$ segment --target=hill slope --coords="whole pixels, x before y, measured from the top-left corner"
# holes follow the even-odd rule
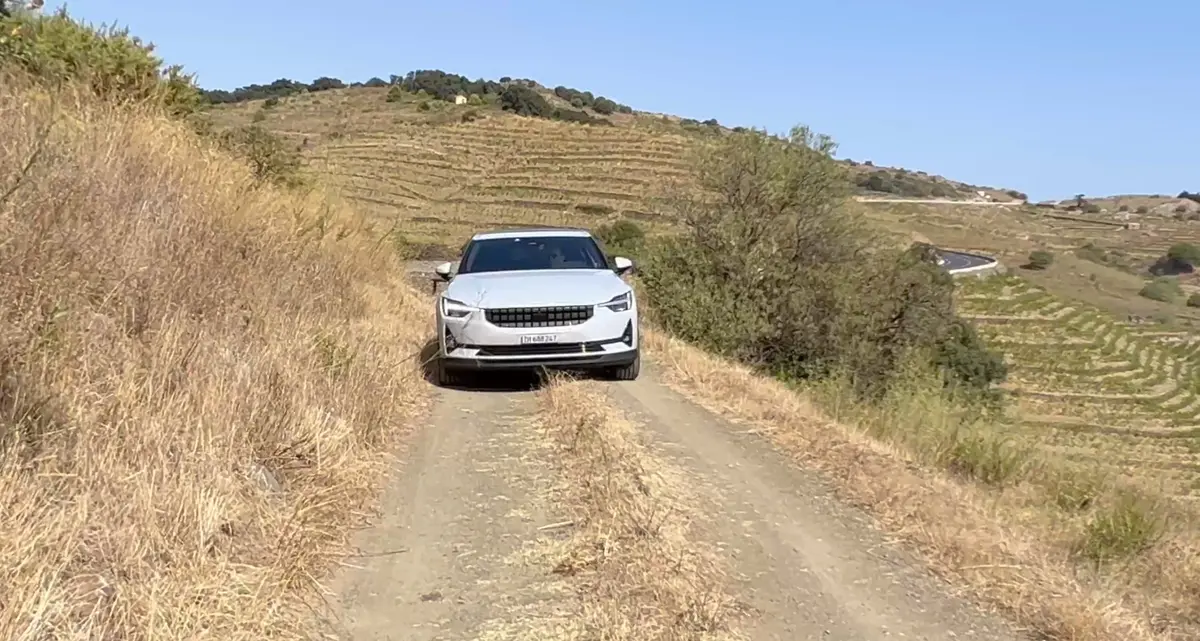
[[[461,106],[420,94],[381,87],[360,86],[299,93],[223,103],[213,108],[212,119],[219,128],[258,124],[285,137],[300,149],[307,165],[368,211],[383,217],[403,217],[406,231],[424,242],[438,241],[453,246],[478,225],[546,223],[592,225],[605,218],[625,216],[651,225],[671,223],[657,216],[656,201],[672,188],[687,187],[689,147],[697,140],[723,131],[713,120],[707,124],[670,116],[641,113],[602,113],[583,106],[582,110],[598,122],[588,126],[542,118],[521,118],[500,109],[495,94]],[[972,186],[928,174],[846,161],[862,194],[982,200],[981,191],[990,199],[1011,201],[1020,194]],[[554,108],[570,109],[570,104],[540,86],[541,93]]]

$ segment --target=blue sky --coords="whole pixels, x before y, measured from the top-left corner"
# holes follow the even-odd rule
[[[1023,190],[1035,199],[1120,193],[1175,193],[1200,190],[1200,37],[1200,2],[1153,0],[1057,0],[990,2],[962,0],[851,0],[816,2],[749,0],[719,4],[678,1],[446,0],[435,2],[212,1],[201,3],[136,0],[90,0],[67,4],[71,14],[92,22],[118,22],[157,46],[161,56],[196,73],[205,88],[229,88],[286,77],[307,81],[325,75],[353,81],[421,68],[441,69],[475,78],[522,77],[589,90],[641,109],[780,131],[801,122],[838,140],[840,157],[919,169],[974,183]]]

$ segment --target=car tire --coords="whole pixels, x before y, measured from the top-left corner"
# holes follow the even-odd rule
[[[612,380],[621,381],[632,381],[637,379],[640,373],[640,352],[635,355],[635,359],[627,365],[612,368],[608,373],[608,378]]]

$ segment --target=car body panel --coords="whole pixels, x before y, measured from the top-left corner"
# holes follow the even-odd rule
[[[604,303],[629,290],[629,285],[610,270],[563,269],[514,272],[488,272],[461,274],[452,279],[443,293],[446,297],[472,307],[493,308],[544,306],[594,305]]]

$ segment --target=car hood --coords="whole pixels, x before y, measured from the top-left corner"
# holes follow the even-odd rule
[[[492,308],[582,305],[592,305],[606,302],[630,289],[629,285],[613,272],[608,270],[560,270],[548,270],[509,272],[487,272],[456,275],[445,290],[446,297],[473,307]]]

